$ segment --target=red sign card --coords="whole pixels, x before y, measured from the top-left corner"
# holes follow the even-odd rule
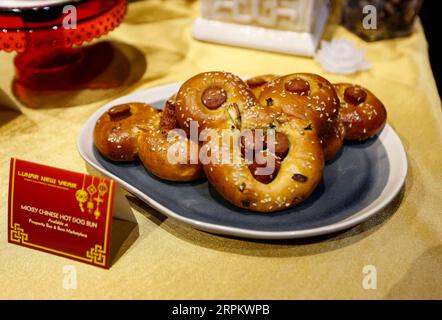
[[[112,180],[69,171],[12,158],[11,160],[9,189],[8,242],[59,255],[105,268],[109,268],[110,236],[115,185]]]

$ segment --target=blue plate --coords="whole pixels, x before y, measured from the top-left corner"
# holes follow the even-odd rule
[[[391,201],[400,189],[405,179],[407,166],[405,153],[399,139],[388,124],[381,134],[364,143],[345,144],[340,153],[331,162],[327,163],[322,181],[312,195],[300,205],[278,212],[265,214],[252,212],[235,207],[222,198],[212,186],[205,180],[189,183],[177,183],[160,180],[145,170],[141,163],[137,162],[121,164],[109,161],[100,155],[93,145],[92,138],[93,127],[97,118],[112,105],[123,102],[136,101],[147,102],[161,108],[166,98],[178,88],[177,83],[130,95],[108,104],[91,117],[83,129],[78,142],[78,148],[84,159],[97,169],[116,180],[124,187],[161,212],[206,231],[245,237],[274,239],[304,237],[338,231],[359,223],[378,211]]]

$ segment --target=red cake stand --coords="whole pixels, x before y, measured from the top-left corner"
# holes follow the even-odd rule
[[[126,0],[8,0],[0,2],[0,50],[11,51],[18,51],[14,61],[16,73],[13,87],[15,95],[20,99],[22,95],[29,94],[29,90],[65,90],[83,88],[89,88],[90,80],[106,68],[112,59],[111,55],[104,50],[100,56],[93,59],[84,59],[88,54],[88,47],[80,47],[83,43],[100,37],[116,28],[123,19],[126,12]],[[116,83],[108,83],[101,86],[112,86]]]

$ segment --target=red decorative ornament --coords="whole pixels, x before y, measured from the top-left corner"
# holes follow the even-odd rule
[[[125,16],[127,0],[39,0],[35,1],[20,0],[0,1],[0,50],[11,51],[17,51],[18,54],[15,59],[16,74],[14,84],[14,93],[19,97],[26,89],[37,90],[54,90],[87,87],[88,80],[105,68],[111,57],[96,57],[94,61],[85,63],[85,57],[88,53],[88,48],[79,48],[83,43],[100,37],[108,33],[118,26]]]

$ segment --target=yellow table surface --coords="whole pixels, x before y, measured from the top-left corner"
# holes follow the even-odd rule
[[[188,1],[150,1],[131,2],[125,22],[104,40],[118,42],[136,53],[131,61],[132,68],[142,67],[147,59],[147,69],[139,81],[105,99],[86,104],[67,107],[31,109],[22,106],[11,93],[11,84],[14,74],[12,53],[0,52],[0,89],[19,106],[21,114],[0,109],[0,235],[0,298],[87,298],[125,298],[216,299],[221,298],[280,299],[319,298],[329,299],[420,298],[442,298],[442,183],[441,104],[428,61],[426,40],[419,22],[415,33],[408,38],[370,43],[365,43],[341,27],[327,27],[328,36],[349,38],[366,51],[366,56],[373,66],[370,71],[351,76],[329,75],[312,59],[205,43],[193,40],[190,34],[192,22],[199,12],[199,3]],[[209,70],[227,70],[239,75],[256,75],[264,73],[282,74],[300,71],[319,73],[333,82],[350,81],[364,85],[376,93],[388,108],[388,122],[399,134],[408,155],[409,171],[405,186],[393,203],[373,218],[345,232],[317,239],[270,242],[266,241],[251,241],[217,236],[198,231],[163,215],[130,197],[130,203],[139,225],[139,237],[108,271],[102,269],[7,243],[7,206],[9,158],[14,157],[86,173],[87,168],[76,148],[76,140],[83,125],[90,115],[111,98],[131,92],[186,79],[194,74]],[[63,289],[63,268],[66,264],[76,266],[78,286],[75,290]],[[377,269],[377,290],[363,289],[363,267],[371,264]],[[79,97],[71,97],[74,105]]]

